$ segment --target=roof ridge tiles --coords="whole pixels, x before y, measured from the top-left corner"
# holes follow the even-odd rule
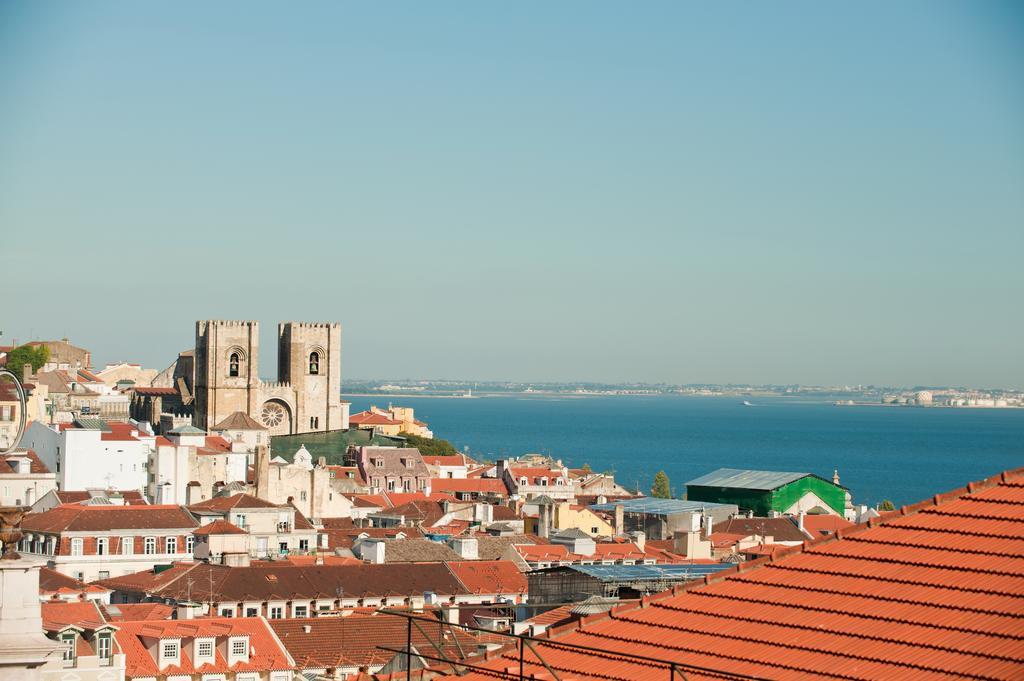
[[[857,537],[849,537],[848,541],[870,544],[916,548],[932,550],[943,550],[935,546],[924,543],[911,541],[880,540],[880,539]],[[1020,553],[1014,553],[1006,551],[989,551],[967,547],[956,549],[960,553],[998,557],[1020,558]],[[909,528],[898,526],[890,526],[896,529],[902,529],[920,531],[918,528]]]
[[[794,567],[790,565],[770,565],[777,568],[795,572],[839,576],[854,578],[864,578],[864,576],[856,573],[844,572],[836,570],[831,571],[802,567]],[[897,584],[904,584],[927,587],[942,588],[942,585],[915,579],[899,579],[874,575],[870,579]],[[973,593],[1000,595],[1007,595],[1001,590],[983,589],[964,586],[959,586],[956,590]],[[935,568],[931,566],[924,566],[936,569],[943,569],[955,571],[951,568]],[[1020,575],[1011,575],[1015,577]]]
[[[931,621],[925,623],[904,618],[857,612],[843,609],[802,604],[798,607],[786,602],[762,598],[747,598],[733,594],[713,593],[698,590],[694,592],[695,596],[712,599],[720,599],[745,603],[758,604],[791,609],[795,611],[807,610],[878,621],[928,627],[932,628],[1014,640],[1024,640],[1024,634],[1012,634],[967,627],[942,624]],[[901,599],[882,598],[881,600],[897,601],[903,603],[938,609],[939,606]],[[658,604],[656,607],[683,612],[694,612],[693,610],[669,604]],[[1020,619],[1021,616],[993,612],[988,610],[974,612],[1013,619]],[[780,585],[773,585],[780,588],[800,589],[800,587],[791,587]],[[701,609],[700,614],[712,614]]]
[[[1004,655],[977,651],[971,648],[959,648],[927,642],[908,640],[864,632],[845,630],[841,628],[825,626],[819,621],[810,624],[788,623],[789,628],[814,632],[826,632],[835,635],[930,649],[959,654],[1013,662],[1017,658]],[[759,618],[741,615],[732,615],[706,610],[695,610],[688,608],[682,608],[662,604],[655,607],[672,610],[689,614],[770,626],[776,623],[769,618]],[[917,622],[900,618],[877,618],[885,621],[911,627],[934,629],[934,624]],[[683,631],[698,630],[692,627],[681,627],[663,623],[644,621],[642,625]],[[816,608],[813,610],[844,617],[865,617],[862,615],[852,616],[848,613],[824,608]],[[1013,640],[1024,640],[1024,634],[1003,634],[998,637]],[[792,608],[792,606],[761,601],[754,601],[762,604],[766,603],[777,607]],[[989,632],[967,631],[980,636],[991,636]],[[963,629],[944,627],[956,631],[964,631]],[[745,602],[749,599],[735,599]],[[802,606],[803,610],[810,609]]]
[[[776,659],[765,659],[739,655],[730,655],[709,649],[692,647],[672,646],[660,642],[646,641],[639,642],[628,638],[603,634],[598,637],[619,641],[633,645],[640,643],[650,647],[674,650],[723,659],[745,662],[757,665],[796,671],[821,677],[821,670],[809,669],[808,667],[782,663]],[[866,681],[870,677],[858,676],[853,676],[834,670],[828,673],[829,676],[854,681]],[[868,658],[861,658],[889,666],[902,666],[887,661]],[[726,678],[761,678],[723,672]],[[689,665],[677,662],[676,666],[685,669],[700,669],[699,665]]]
[[[850,659],[867,661],[892,667],[916,669],[943,674],[950,674],[950,670],[922,663],[907,661],[900,661],[839,649],[822,648],[785,641],[772,640],[720,631],[704,631],[698,628],[675,626],[657,622],[643,622],[644,626],[754,643],[765,644],[792,650],[799,650],[815,654],[827,654]],[[680,651],[691,650],[698,653],[698,649],[689,649],[659,641],[635,641],[626,636],[614,636],[608,633],[591,631],[590,634],[599,638],[606,638],[632,644],[641,643],[648,646]],[[814,671],[801,666],[781,664],[769,659],[748,660],[762,665],[810,672]],[[707,649],[701,649],[701,654],[732,659],[748,659],[741,656],[727,655]],[[888,644],[912,647],[930,647],[923,644],[916,644],[885,640]],[[801,627],[811,631],[824,631],[812,626]],[[986,679],[999,678],[978,675],[973,678]],[[960,651],[947,651],[955,655],[967,655]],[[987,659],[1006,659],[1004,658],[993,658],[981,655]],[[858,637],[852,634],[841,634],[852,637]],[[609,651],[609,655],[615,655],[614,651]]]
[[[967,502],[986,503],[993,503],[1014,506],[1024,505],[1024,500],[1015,500],[1001,499],[995,500],[987,498],[980,498],[972,496],[965,496],[962,500]],[[1000,485],[1004,487],[1008,485]]]
[[[932,569],[950,570],[980,574],[999,575],[1013,577],[1021,577],[1021,571],[1008,571],[982,568],[960,565],[955,568],[947,565],[916,560],[908,560],[883,556],[873,556],[869,557],[836,553],[809,552],[816,556],[826,556],[830,559],[838,559],[902,565],[907,565]],[[771,559],[775,561],[781,550],[772,555]],[[927,550],[938,551],[932,547],[923,547]]]

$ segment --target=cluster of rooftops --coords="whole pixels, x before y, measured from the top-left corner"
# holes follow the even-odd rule
[[[119,660],[130,679],[257,673],[272,681],[294,672],[353,678],[393,678],[415,654],[417,678],[485,679],[499,677],[583,679],[724,679],[1024,678],[1024,469],[1010,471],[896,511],[875,513],[865,523],[846,520],[850,496],[838,482],[807,474],[722,469],[688,482],[689,500],[620,496],[579,502],[525,487],[560,488],[553,480],[572,480],[563,471],[520,466],[502,480],[484,475],[445,480],[446,490],[352,494],[354,518],[308,519],[293,509],[292,527],[315,534],[318,552],[233,564],[191,559],[85,584],[48,570],[40,583],[44,628],[53,639],[69,642],[65,655]],[[112,529],[181,528],[195,537],[247,535],[250,530],[228,521],[229,512],[254,507],[285,508],[247,494],[228,493],[188,507],[144,503],[109,506],[71,499],[24,522],[31,533],[105,532]],[[546,529],[556,505],[574,518],[593,517],[616,529],[604,542],[577,527]],[[525,492],[517,505],[454,497],[460,488],[476,492],[511,480],[506,492]],[[575,604],[540,600],[536,594],[574,593]],[[758,517],[736,512],[743,502],[767,511]],[[809,515],[802,505],[809,497],[817,506]],[[644,530],[624,531],[623,518]],[[459,466],[455,459],[428,464]]]

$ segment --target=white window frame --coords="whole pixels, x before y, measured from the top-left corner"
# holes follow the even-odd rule
[[[186,553],[190,554],[194,553],[195,539],[194,535],[190,534],[186,536],[185,548],[186,546]]]
[[[144,538],[144,555],[155,555],[157,552],[157,538],[154,536],[149,536]]]
[[[108,537],[98,537],[96,541],[96,555],[109,555],[110,542]]]
[[[178,540],[177,536],[166,536],[164,539],[164,549],[166,554],[177,554],[178,545]]]
[[[211,638],[204,638],[196,640],[195,644],[196,648],[195,658],[198,666],[202,661],[215,659],[215,640]],[[204,654],[203,650],[204,645],[209,647],[209,651]]]
[[[166,662],[180,659],[180,639],[166,639],[160,641],[159,649],[161,666]],[[174,655],[168,655],[168,651],[173,651]]]
[[[122,537],[120,551],[121,555],[134,555],[134,537],[127,536],[129,537]]]
[[[71,538],[70,549],[70,556],[80,556],[84,555],[84,538]]]
[[[112,657],[113,647],[113,634],[109,631],[97,634],[97,655],[100,659],[102,664],[108,664]]]

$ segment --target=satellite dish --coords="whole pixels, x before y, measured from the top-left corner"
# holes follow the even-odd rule
[[[16,449],[19,445],[23,436],[27,420],[27,402],[25,390],[17,376],[7,369],[0,369],[0,454],[6,454]]]

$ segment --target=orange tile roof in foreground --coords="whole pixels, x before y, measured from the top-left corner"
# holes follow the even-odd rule
[[[641,604],[621,606],[548,631],[545,635],[562,644],[588,645],[592,650],[575,650],[541,644],[537,649],[546,664],[564,679],[669,679],[667,663],[675,662],[688,679],[752,678],[793,680],[828,679],[1024,679],[1024,467],[887,514],[866,524],[840,529],[837,535],[809,542],[645,599]],[[483,664],[499,673],[511,669],[518,675],[518,659],[514,646],[491,653]],[[535,654],[527,649],[525,674],[549,679]],[[458,677],[460,681],[494,678],[494,673],[478,672]],[[664,664],[621,657],[620,652],[661,660]]]

